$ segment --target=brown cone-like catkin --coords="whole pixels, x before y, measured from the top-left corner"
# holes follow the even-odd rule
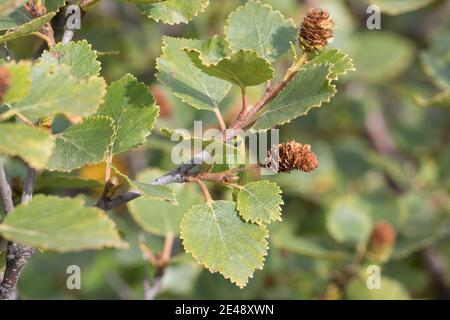
[[[11,77],[10,72],[7,68],[3,67],[0,67],[0,103],[3,103],[4,96],[9,88],[11,83]]]
[[[268,152],[268,155],[265,166],[279,172],[286,172],[288,173],[293,170],[300,170],[306,172],[310,172],[318,167],[318,161],[316,155],[311,150],[311,146],[307,144],[301,144],[294,141],[291,141],[283,144],[279,144],[276,148]]]
[[[377,223],[374,227],[369,241],[367,255],[368,253],[368,258],[372,261],[382,263],[388,261],[390,257],[396,241],[396,232],[394,228],[387,222],[382,221]]]
[[[315,8],[308,11],[308,13],[303,22],[300,28],[299,37],[299,41],[303,49],[307,52],[315,52],[324,48],[332,41],[333,35],[334,23],[329,14],[326,10],[320,9]]]

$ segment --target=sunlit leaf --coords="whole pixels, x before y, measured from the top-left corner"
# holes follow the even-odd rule
[[[127,244],[121,239],[113,222],[100,209],[84,207],[84,203],[82,199],[60,198],[53,196],[38,195],[27,204],[18,206],[14,211],[5,218],[0,226],[0,234],[6,239],[30,245],[43,250],[49,250],[61,252],[76,251],[91,249],[99,249],[105,247],[127,248]]]
[[[223,276],[242,288],[247,284],[249,278],[253,276],[254,270],[263,268],[264,257],[267,253],[267,240],[268,233],[265,227],[243,221],[238,215],[235,209],[235,203],[230,201],[216,201],[192,207],[185,215],[181,223],[181,236],[185,250],[193,255],[196,260],[212,272],[220,272]]]
[[[275,11],[268,5],[263,5],[261,2],[252,0],[247,2],[245,6],[240,7],[228,17],[225,33],[226,39],[229,44],[231,49],[237,51],[243,49],[249,49],[257,52],[259,56],[271,61],[275,60],[290,49],[291,43],[296,45],[298,32],[294,23],[291,19],[286,20],[279,11]]]
[[[108,149],[111,144],[111,140],[114,133],[113,119],[103,116],[94,116],[85,119],[82,123],[74,125],[70,127],[62,133],[57,136],[56,143],[53,153],[47,164],[48,170],[65,171],[70,171],[81,167],[87,164],[93,164],[105,160]]]
[[[42,129],[31,127],[23,124],[3,123],[0,126],[0,153],[14,156],[18,156],[34,168],[41,169],[45,166],[51,154],[55,143],[53,138],[48,131]]]
[[[237,198],[237,209],[242,218],[247,221],[255,222],[259,224],[265,223],[269,223],[273,221],[281,221],[281,206],[283,202],[281,195],[281,190],[276,183],[265,180],[253,182],[247,184],[240,189]]]

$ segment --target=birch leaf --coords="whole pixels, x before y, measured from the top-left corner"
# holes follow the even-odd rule
[[[265,227],[243,221],[238,215],[235,209],[235,203],[230,201],[215,201],[194,206],[186,213],[181,223],[181,236],[186,253],[191,253],[196,260],[212,272],[218,272],[241,288],[245,286],[256,269],[262,269],[265,257],[268,249],[266,240],[268,233]]]
[[[247,2],[245,6],[240,7],[228,17],[227,24],[225,28],[225,37],[232,50],[237,51],[243,49],[249,49],[258,53],[258,55],[270,61],[275,60],[290,49],[291,43],[296,44],[298,33],[294,22],[290,19],[286,20],[279,11],[274,11],[270,5],[260,3],[262,2],[252,0]]]
[[[269,223],[273,221],[281,221],[281,206],[283,202],[281,195],[281,190],[277,184],[267,180],[262,180],[264,181],[251,182],[242,187],[239,192],[237,198],[237,209],[239,213],[244,220],[260,224],[265,223]]]
[[[0,226],[0,234],[6,239],[26,244],[44,250],[49,250],[61,252],[68,252],[92,249],[100,249],[104,247],[127,248],[127,243],[122,240],[114,224],[105,213],[99,209],[91,207],[84,207],[84,201],[78,198],[61,198],[54,196],[37,195],[27,204],[16,207],[14,211],[5,218]]]

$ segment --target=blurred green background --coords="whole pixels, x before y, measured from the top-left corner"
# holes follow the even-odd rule
[[[448,88],[431,67],[437,68],[443,78],[450,79],[450,1],[410,1],[426,6],[396,15],[381,14],[381,30],[368,30],[366,26],[368,3],[360,0],[305,1],[291,0],[264,0],[300,25],[308,6],[328,8],[336,24],[334,47],[340,48],[354,58],[356,70],[339,81],[338,93],[331,102],[281,128],[281,141],[293,139],[311,145],[321,163],[319,169],[310,174],[298,172],[272,177],[283,189],[283,222],[271,225],[270,249],[263,270],[257,272],[242,291],[218,274],[212,274],[198,266],[190,257],[182,253],[180,242],[176,240],[174,253],[178,254],[165,272],[157,298],[164,299],[192,298],[197,299],[309,299],[332,298],[366,299],[371,298],[450,298],[450,143],[450,99],[437,102],[432,97]],[[246,1],[232,0],[211,0],[208,8],[187,24],[172,26],[156,23],[141,15],[135,7],[110,0],[104,0],[97,4],[82,21],[82,29],[76,32],[75,39],[87,39],[101,55],[102,74],[110,83],[129,71],[150,86],[162,109],[161,117],[146,146],[114,160],[132,177],[148,167],[157,167],[164,171],[172,169],[169,141],[158,134],[158,128],[192,128],[194,118],[215,125],[215,119],[209,113],[197,111],[179,101],[155,81],[155,60],[161,53],[161,37],[165,35],[204,39],[215,34],[222,35],[227,15]],[[35,255],[24,271],[19,284],[20,296],[25,299],[144,299],[144,280],[151,281],[155,274],[151,264],[144,260],[137,244],[142,233],[127,214],[127,207],[109,213],[131,245],[129,250],[107,250],[69,254],[43,253]],[[350,281],[343,292],[335,284],[358,254],[357,242],[367,240],[374,224],[383,219],[396,228],[397,240],[392,257],[382,268],[382,290],[369,290],[359,281]],[[66,267],[73,264],[81,266],[82,275],[81,290],[67,290],[66,285]],[[39,40],[28,38],[10,44],[16,58],[29,58],[30,48],[40,46]],[[239,93],[234,91],[222,106],[226,122],[232,121],[239,107]],[[162,246],[163,238],[147,233],[145,238],[149,246],[156,251]],[[104,171],[97,166],[81,170],[80,175],[96,178]],[[214,186],[214,197],[227,199],[231,196],[226,189]],[[254,87],[249,91],[250,101],[257,101],[264,87]],[[279,77],[290,62],[287,55],[279,64]],[[389,11],[389,2],[409,1],[376,1]],[[339,233],[332,225],[342,223]]]

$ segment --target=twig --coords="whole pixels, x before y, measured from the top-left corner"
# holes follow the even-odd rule
[[[142,253],[147,260],[154,266],[158,264],[158,260],[149,247],[143,242],[142,241],[139,245],[139,247]]]
[[[3,206],[3,208],[6,214],[7,214],[13,210],[14,206],[12,198],[12,193],[11,188],[8,182],[6,177],[6,173],[4,167],[3,159],[0,158],[0,194]]]
[[[283,90],[302,66],[307,62],[305,53],[288,70],[283,80],[276,87],[266,88],[265,92],[259,101],[254,105],[252,107],[246,106],[246,111],[239,114],[231,126],[226,130],[225,139],[226,142],[233,140],[240,130],[246,128],[252,117]],[[157,185],[165,185],[173,183],[181,183],[186,182],[185,178],[190,170],[194,168],[199,163],[209,158],[209,154],[203,151],[195,155],[191,160],[160,177],[150,182],[150,184]],[[133,200],[141,196],[141,191],[133,190],[110,200],[100,198],[95,206],[106,211],[107,211]]]
[[[28,167],[27,170],[27,174],[26,179],[24,183],[23,191],[21,201],[22,204],[27,204],[32,198],[33,194],[33,190],[35,182],[36,173],[35,169]]]
[[[0,300],[8,300],[13,298],[16,285],[21,273],[21,272],[35,251],[32,247],[8,241],[6,259],[6,265],[3,279],[0,285]],[[22,204],[28,203],[32,198],[32,196],[36,173],[34,169],[28,167],[27,176],[24,183],[22,198]]]
[[[186,183],[187,182],[194,182],[198,184],[199,185],[207,203],[211,203],[213,201],[211,196],[206,186],[203,182],[203,181],[193,176],[189,176],[185,178]]]
[[[166,265],[169,263],[171,256],[174,242],[175,238],[174,234],[170,232],[168,232],[165,237],[165,239],[163,251],[161,255],[161,258],[164,264]]]
[[[219,122],[220,128],[223,133],[226,129],[226,125],[222,115],[220,109],[216,107],[215,109],[214,107],[214,112]]]
[[[144,281],[144,299],[147,300],[154,300],[156,296],[160,291],[162,287],[162,276],[158,276],[153,279],[152,283],[151,285],[147,278]]]
[[[162,286],[162,279],[164,275],[165,268],[166,268],[170,261],[172,251],[175,238],[176,237],[170,232],[166,234],[165,239],[163,251],[159,254],[155,255],[147,245],[142,241],[139,246],[145,258],[153,265],[156,270],[155,276],[151,284],[149,280],[145,278],[144,285],[144,300],[153,300],[160,290]]]
[[[110,154],[107,158],[105,165],[105,182],[109,180],[111,176],[111,168],[112,158],[112,154]]]
[[[215,182],[231,184],[237,180],[238,178],[236,175],[236,173],[241,170],[237,168],[238,169],[233,169],[221,172],[201,172],[194,175],[193,176],[193,177],[206,181],[211,181]]]

